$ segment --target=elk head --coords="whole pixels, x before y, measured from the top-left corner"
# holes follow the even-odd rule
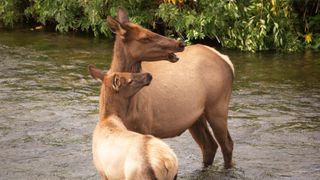
[[[185,46],[184,42],[179,41],[172,39],[166,37],[155,33],[140,26],[129,21],[128,15],[123,9],[119,8],[117,14],[117,19],[110,16],[107,17],[107,22],[109,27],[111,31],[115,33],[117,37],[115,44],[120,43],[116,41],[122,41],[120,47],[115,47],[118,48],[123,49],[124,53],[131,59],[135,61],[148,61],[167,60],[171,62],[175,62],[180,59],[175,55],[176,52],[180,52],[184,50]]]

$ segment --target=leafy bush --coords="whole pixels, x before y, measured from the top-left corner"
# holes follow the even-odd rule
[[[301,39],[304,48],[311,48],[316,50],[320,50],[320,13],[319,15],[320,9],[320,1],[318,0],[317,1],[311,0],[297,0],[293,1],[293,6],[294,10],[298,15],[298,23],[301,26],[297,26],[299,33],[298,33]]]
[[[274,49],[284,51],[296,51],[302,48],[310,48],[319,49],[320,43],[320,36],[319,32],[320,17],[319,13],[320,1],[304,0],[252,0],[248,1],[244,0],[172,0],[119,0],[115,1],[107,0],[2,0],[0,3],[0,24],[7,27],[13,27],[22,22],[37,22],[44,26],[53,25],[58,32],[80,31],[87,31],[92,32],[96,36],[103,35],[110,38],[111,34],[106,24],[105,20],[108,15],[115,15],[118,7],[121,6],[128,10],[131,20],[134,22],[164,33],[169,36],[178,36],[185,39],[189,43],[195,40],[206,38],[218,41],[223,47],[240,49],[244,51],[257,51]]]
[[[3,0],[5,1],[0,1],[0,22],[1,22],[6,26],[13,27],[14,23],[18,21],[18,16],[16,16],[16,9],[17,5],[16,1],[12,0]]]
[[[25,15],[30,18],[36,19],[40,23],[44,25],[48,24],[56,24],[56,30],[62,32],[75,31],[79,30],[86,31],[92,31],[95,36],[100,36],[98,35],[103,34],[108,37],[111,37],[111,34],[107,27],[106,20],[107,15],[115,15],[118,7],[124,4],[125,6],[124,7],[129,9],[132,14],[132,18],[135,22],[139,23],[143,23],[152,17],[145,12],[151,13],[149,12],[147,6],[144,11],[139,11],[139,8],[143,8],[141,7],[151,5],[153,4],[146,0],[131,0],[126,3],[124,3],[125,1],[91,0],[58,0],[54,1],[50,0],[31,0],[30,6],[25,9]]]
[[[188,8],[180,8],[172,4],[165,3],[160,5],[157,15],[159,16],[168,24],[169,28],[173,29],[178,33],[184,32],[188,41],[195,39],[207,37],[215,38],[222,43],[222,46],[229,48],[238,48],[245,51],[252,51],[274,49],[283,49],[289,51],[297,51],[299,42],[293,25],[295,17],[290,7],[289,1],[285,0],[272,1],[266,0],[260,1],[262,0],[241,1],[231,0],[227,1],[223,0],[217,0],[213,1],[209,0],[203,0],[198,3],[196,7],[192,9]]]

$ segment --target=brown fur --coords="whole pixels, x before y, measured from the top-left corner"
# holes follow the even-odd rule
[[[201,148],[203,155],[204,167],[212,164],[219,143],[223,154],[226,169],[232,167],[232,159],[233,143],[227,127],[228,107],[234,74],[234,69],[232,63],[227,56],[220,53],[214,49],[203,45],[193,45],[186,47],[184,51],[176,54],[180,60],[173,64],[167,61],[175,62],[178,58],[174,57],[172,53],[182,51],[184,48],[182,43],[156,34],[128,21],[126,13],[120,9],[116,20],[108,16],[108,25],[116,34],[113,59],[110,71],[133,72],[150,72],[154,78],[153,83],[148,87],[143,89],[132,98],[130,102],[127,114],[122,119],[126,127],[131,130],[136,132],[153,135],[162,138],[178,136],[186,130],[189,129],[193,137]],[[215,138],[214,140],[206,124],[208,122],[214,133]]]
[[[103,82],[100,93],[100,120],[95,129],[93,135],[93,157],[94,163],[102,179],[120,179],[133,180],[137,179],[156,180],[172,180],[177,173],[177,159],[173,151],[162,141],[150,135],[143,135],[127,130],[120,118],[126,115],[128,102],[140,89],[149,84],[152,78],[149,73],[139,73],[135,74],[127,73],[111,73],[105,75],[93,66],[89,66],[90,74],[95,78],[100,78]]]

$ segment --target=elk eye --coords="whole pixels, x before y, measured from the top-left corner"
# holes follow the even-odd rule
[[[129,79],[128,82],[128,84],[132,84],[133,80],[131,79]]]
[[[147,37],[143,38],[139,39],[141,40],[138,40],[144,43],[152,42],[151,41],[151,39]]]

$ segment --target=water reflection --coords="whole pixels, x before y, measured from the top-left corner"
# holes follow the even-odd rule
[[[91,137],[93,129],[98,120],[98,93],[100,84],[89,77],[86,68],[88,64],[95,64],[101,68],[106,68],[110,63],[113,44],[105,40],[97,41],[84,37],[59,35],[52,33],[18,32],[0,32],[0,158],[0,179],[95,179],[99,178],[92,164],[91,155]],[[320,55],[316,53],[294,54],[288,55],[284,54],[268,53],[249,54],[233,51],[225,51],[231,58],[235,64],[236,72],[233,95],[230,107],[229,127],[235,143],[234,158],[236,168],[228,170],[223,169],[223,159],[219,149],[213,166],[202,171],[201,164],[202,159],[199,149],[191,138],[190,133],[184,133],[181,137],[164,140],[172,146],[179,159],[179,179],[319,179],[320,159],[319,153],[320,143]]]

